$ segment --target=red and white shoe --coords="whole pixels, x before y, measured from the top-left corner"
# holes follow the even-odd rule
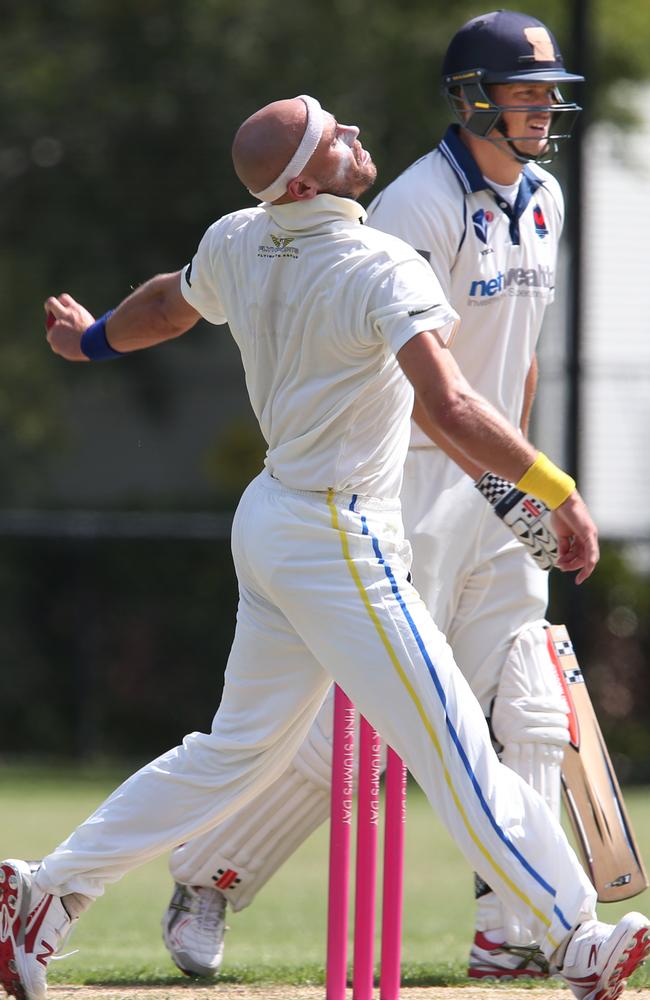
[[[536,945],[527,946],[511,945],[505,942],[492,942],[480,930],[476,932],[469,959],[468,978],[507,981],[520,978],[546,978],[550,974],[547,959]]]
[[[0,984],[9,996],[21,1000],[45,1000],[47,993],[46,975],[48,962],[59,949],[72,926],[72,922],[59,897],[43,893],[33,886],[29,863],[17,860],[0,861]]]
[[[622,993],[628,977],[644,962],[650,952],[650,921],[640,913],[631,912],[621,919],[615,926],[592,920],[579,925],[573,934],[566,949],[562,966],[558,971],[559,976],[567,982],[578,1000],[615,1000]]]

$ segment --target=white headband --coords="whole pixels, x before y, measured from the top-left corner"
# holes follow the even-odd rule
[[[260,192],[250,192],[253,196],[261,201],[272,202],[286,193],[288,182],[300,174],[313,154],[321,138],[323,130],[323,114],[321,106],[317,100],[307,95],[299,95],[300,99],[305,103],[307,111],[307,118],[305,130],[301,141],[293,157],[278,177],[270,185]]]

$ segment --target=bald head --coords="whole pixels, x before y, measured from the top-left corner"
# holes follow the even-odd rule
[[[376,170],[371,158],[358,140],[359,130],[356,126],[342,125],[311,96],[303,95],[296,98],[274,102],[266,106],[247,119],[238,130],[232,146],[233,163],[238,177],[254,196],[262,201],[280,204],[313,198],[322,192],[354,199],[374,182]]]
[[[250,191],[263,191],[280,175],[292,158],[300,143],[305,131],[307,120],[307,108],[301,97],[271,103],[254,114],[243,123],[236,134],[232,148],[233,164],[238,177]]]

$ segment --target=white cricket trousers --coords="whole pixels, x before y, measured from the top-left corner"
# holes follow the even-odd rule
[[[487,717],[517,636],[529,625],[545,620],[549,574],[538,567],[523,546],[497,516],[466,474],[437,447],[411,447],[406,458],[401,496],[406,535],[413,547],[413,576],[415,585],[453,649],[455,658]]]
[[[304,493],[285,488],[264,471],[245,491],[233,521],[232,547],[240,591],[236,631],[226,671],[223,698],[209,734],[195,733],[129,778],[65,842],[44,860],[37,877],[39,888],[61,896],[74,891],[93,897],[131,868],[208,829],[235,811],[283,773],[305,736],[333,678],[401,756],[469,862],[519,916],[549,956],[576,923],[593,915],[595,894],[564,835],[542,798],[499,761],[493,750],[483,714],[446,643],[409,580],[410,548],[404,539],[399,504],[342,494]]]

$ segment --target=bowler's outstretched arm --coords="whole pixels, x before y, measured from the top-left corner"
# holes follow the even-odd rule
[[[106,321],[106,340],[115,352],[126,353],[147,348],[182,335],[194,326],[200,318],[200,314],[186,301],[181,292],[180,272],[156,276],[140,286],[119,305]],[[47,298],[44,305],[46,313],[54,315],[55,322],[48,330],[47,339],[53,351],[70,361],[88,361],[88,356],[81,350],[81,336],[95,320],[92,314],[67,293]]]

